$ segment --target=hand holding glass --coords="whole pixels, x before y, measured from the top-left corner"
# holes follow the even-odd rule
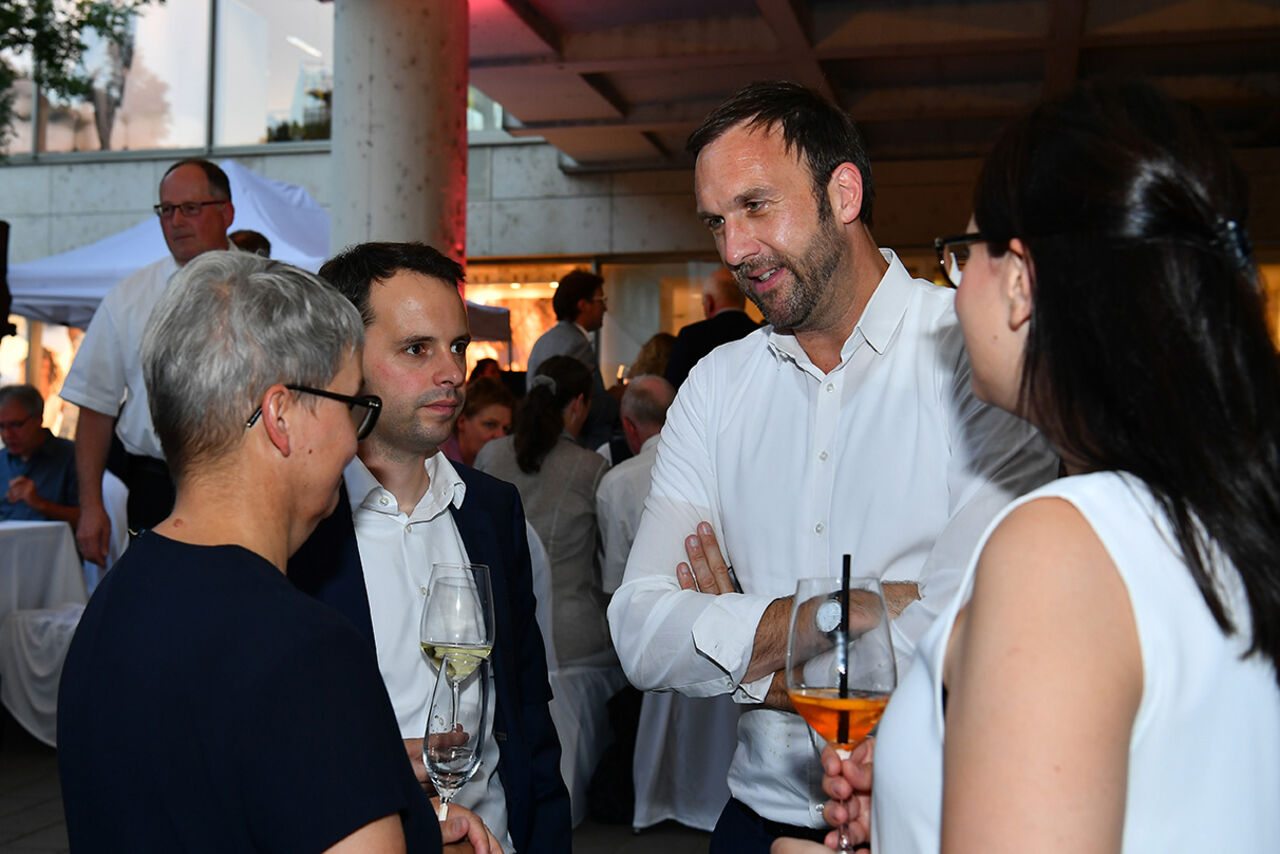
[[[788,640],[786,669],[788,694],[795,708],[821,737],[831,744],[843,759],[869,734],[878,721],[896,684],[896,669],[888,613],[879,579],[866,577],[851,578],[847,590],[842,590],[840,577],[799,579],[793,605]],[[839,851],[853,850],[842,827]]]
[[[484,734],[484,719],[490,683],[487,659],[450,651],[442,656],[440,669],[430,702],[423,746],[423,758],[429,776],[441,799],[438,818],[442,823],[447,818],[448,804],[479,768]]]

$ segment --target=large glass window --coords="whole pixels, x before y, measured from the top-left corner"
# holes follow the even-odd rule
[[[21,77],[10,90],[16,112],[5,154],[239,146],[330,138],[333,85],[333,4],[311,0],[169,0],[143,7],[131,25],[128,39],[120,46],[88,30],[82,35],[87,46],[82,64],[93,80],[93,97],[73,103],[45,102],[37,110],[31,80]],[[467,126],[470,133],[501,135],[503,108],[479,90],[468,87]],[[31,61],[26,53],[12,62],[21,72]],[[210,39],[210,17],[215,18],[216,38]],[[210,81],[210,51],[217,53],[213,58],[214,80]]]
[[[43,115],[45,135],[42,150],[51,152],[202,147],[205,143],[208,99],[209,0],[167,0],[166,4],[146,6],[133,21],[131,38],[121,47],[87,31],[84,65],[95,81],[91,100],[73,104],[51,104]],[[11,152],[31,150],[13,146]]]
[[[312,0],[219,0],[213,145],[241,145],[283,141],[329,139],[333,81],[333,5]]]
[[[5,95],[11,102],[13,119],[0,149],[4,154],[21,153],[28,153],[33,150],[32,137],[32,114],[34,99],[34,87],[30,77],[30,58],[26,55],[17,56],[5,51],[4,57],[8,64],[19,75]]]

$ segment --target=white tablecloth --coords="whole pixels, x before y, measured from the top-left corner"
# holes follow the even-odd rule
[[[28,609],[47,609],[69,604],[84,604],[87,600],[85,580],[71,527],[64,522],[0,521],[0,620],[13,611]]]
[[[40,740],[53,746],[56,739],[56,698],[62,662],[87,598],[85,578],[70,526],[64,522],[8,522],[0,522],[0,700],[18,722]]]

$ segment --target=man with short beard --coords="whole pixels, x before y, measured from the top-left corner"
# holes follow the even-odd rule
[[[319,272],[357,307],[365,324],[362,392],[382,398],[380,420],[347,466],[337,507],[290,561],[288,576],[299,588],[342,611],[371,644],[418,779],[428,785],[421,747],[435,675],[417,640],[431,568],[436,563],[475,563],[489,566],[493,590],[495,633],[490,701],[480,771],[461,789],[455,801],[478,814],[507,851],[553,854],[571,848],[569,797],[560,775],[560,745],[549,714],[550,692],[543,641],[536,621],[525,519],[515,487],[463,465],[450,463],[438,449],[449,438],[462,407],[467,348],[471,339],[458,286],[463,277],[462,266],[422,243],[367,243],[349,248],[325,264]]]
[[[951,292],[910,275],[891,250],[877,248],[870,232],[873,189],[865,148],[851,119],[821,96],[794,83],[760,83],[740,91],[711,113],[690,138],[698,214],[711,231],[721,258],[770,325],[713,352],[694,367],[667,415],[645,510],[623,580],[608,609],[614,643],[630,681],[643,690],[672,689],[691,696],[730,694],[744,706],[729,778],[731,797],[713,833],[711,852],[765,852],[777,835],[823,837],[821,777],[806,725],[789,704],[784,669],[792,597],[799,577],[839,575],[843,555],[851,555],[853,575],[882,578],[891,614],[898,669],[904,672],[916,642],[953,596],[969,555],[990,519],[1011,499],[1053,477],[1058,461],[1029,425],[975,399]]]

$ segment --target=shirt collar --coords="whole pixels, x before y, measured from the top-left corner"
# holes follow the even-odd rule
[[[879,354],[883,355],[890,345],[908,306],[912,284],[912,277],[892,250],[881,248],[880,252],[889,266],[876,288],[855,327],[842,346],[841,359],[842,365],[856,349],[859,341],[865,341]],[[809,365],[811,361],[793,334],[779,334],[770,327],[768,343],[775,355],[802,365]]]
[[[404,511],[400,508],[393,494],[386,490],[358,457],[353,458],[344,471],[344,477],[354,513],[358,508],[386,514],[406,513],[412,521],[425,521],[435,517],[450,507],[460,509],[465,498],[466,486],[452,465],[442,453],[438,452],[424,462],[429,479],[428,489],[412,512]]]
[[[571,321],[572,325],[590,342],[590,333],[581,325],[575,321]]]

